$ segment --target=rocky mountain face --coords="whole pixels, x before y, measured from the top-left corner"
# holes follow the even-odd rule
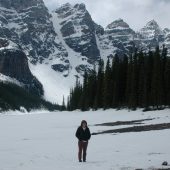
[[[108,56],[112,56],[117,53],[118,54],[121,56],[128,53],[132,51],[135,45],[138,46],[137,42],[138,41],[134,42],[137,37],[135,31],[132,30],[127,23],[122,20],[123,19],[118,19],[107,26],[105,30],[103,28],[104,32],[100,27],[101,32],[97,30],[96,31],[101,57],[107,59]]]
[[[50,55],[56,53],[55,55],[67,55],[64,53],[67,53],[60,42],[56,42],[56,34],[53,27],[53,23],[49,20],[51,16],[44,4],[42,0],[28,0],[30,1],[24,0],[0,0],[0,35],[2,38],[6,38],[18,44],[21,48],[26,54],[29,59],[32,63],[42,62],[45,58],[49,58]]]
[[[81,53],[82,56],[86,56],[88,59],[90,63],[92,63],[98,59],[100,55],[99,50],[97,46],[95,35],[95,26],[93,21],[84,4],[77,4],[74,6],[68,3],[55,10],[55,14],[56,12],[58,16],[59,24],[61,25],[61,29],[60,30],[66,44],[72,49],[76,52]]]
[[[18,48],[16,44],[8,40],[0,38],[0,73],[9,77],[14,78],[20,82],[22,86],[30,92],[34,94],[36,94],[40,96],[43,95],[43,87],[41,83],[33,76],[30,70],[28,65],[28,61],[27,57],[23,51]]]
[[[19,65],[23,65],[22,69],[18,68],[23,71],[25,76],[27,71],[28,80],[32,80],[30,71],[29,71],[26,59],[27,57],[31,70],[38,79],[41,79],[44,88],[49,88],[47,84],[54,84],[59,87],[63,87],[68,83],[70,88],[77,77],[81,79],[85,70],[89,71],[94,68],[94,66],[100,58],[104,59],[106,61],[108,57],[113,57],[116,53],[120,56],[133,52],[135,48],[147,51],[154,48],[158,45],[162,46],[164,44],[168,49],[168,53],[170,56],[170,29],[167,28],[162,30],[157,23],[153,20],[149,22],[140,30],[136,33],[124,20],[119,19],[111,23],[105,28],[95,23],[92,19],[84,4],[80,4],[72,5],[68,3],[63,5],[52,12],[49,12],[45,6],[43,0],[0,0],[0,38],[3,39],[0,43],[0,48],[5,46],[4,38],[8,42],[12,42],[16,45],[18,50],[6,50],[8,49],[1,50],[1,67],[3,66],[2,62],[11,60],[8,64],[4,64],[6,69],[11,61],[12,56]],[[21,75],[22,73],[16,70],[15,66],[10,65],[11,68],[10,73],[3,70],[3,73],[9,75],[18,79],[22,82],[23,77]],[[49,74],[46,78],[43,78],[47,69]],[[58,90],[51,95],[57,96]],[[61,81],[58,82],[60,76],[62,76]],[[70,90],[66,90],[68,94]]]
[[[145,45],[145,49],[155,49],[155,47],[159,45],[161,46],[165,41],[165,35],[163,31],[159,26],[155,20],[152,20],[145,25],[147,26],[145,26],[139,31],[139,35],[140,39],[143,44],[144,47]]]
[[[164,43],[167,48],[170,49],[170,29],[166,28],[163,30],[165,36],[165,40]],[[168,51],[169,53],[170,56],[170,50]]]
[[[52,13],[52,17],[51,19],[53,23],[55,32],[56,32],[58,38],[62,43],[68,54],[67,56],[62,56],[64,57],[59,56],[57,60],[53,59],[49,62],[47,63],[52,63],[52,67],[55,71],[59,72],[65,76],[66,78],[69,74],[70,75],[74,77],[81,77],[81,75],[83,75],[85,70],[90,71],[93,67],[94,63],[96,63],[100,57],[100,53],[97,45],[96,38],[96,34],[95,32],[96,28],[94,23],[84,4],[80,4],[72,5],[68,3],[67,3],[58,8],[54,11]]]
[[[162,47],[164,43],[165,45],[168,49],[170,55],[170,40],[169,38],[170,34],[170,30],[166,29],[162,30],[159,26],[156,21],[152,20],[145,25],[140,31],[136,32],[131,28],[130,28],[128,24],[121,19],[118,19],[107,26],[103,34],[103,30],[101,34],[100,31],[96,31],[98,39],[98,41],[101,57],[105,59],[109,56],[113,57],[112,56],[117,53],[120,56],[127,54],[127,55],[133,52],[136,48],[140,50],[146,51],[155,49],[155,47],[159,45],[161,47]]]

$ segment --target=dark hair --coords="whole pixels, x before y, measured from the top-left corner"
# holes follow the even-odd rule
[[[86,120],[82,120],[81,122],[81,126],[84,124],[82,123],[86,123],[86,127],[87,125],[87,121]]]

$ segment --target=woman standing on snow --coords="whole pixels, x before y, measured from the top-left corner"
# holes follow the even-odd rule
[[[76,132],[76,137],[77,137],[79,141],[78,142],[79,151],[78,152],[78,156],[79,162],[82,162],[82,151],[83,153],[83,162],[86,162],[86,153],[88,144],[88,140],[89,140],[91,136],[90,131],[87,125],[87,123],[84,119],[83,121],[82,119],[81,126],[79,126]]]

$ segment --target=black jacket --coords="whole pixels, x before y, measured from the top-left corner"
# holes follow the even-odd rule
[[[80,141],[88,141],[90,139],[91,135],[89,128],[87,126],[85,130],[83,130],[83,129],[80,125],[80,128],[79,126],[76,132],[76,136],[79,140]]]

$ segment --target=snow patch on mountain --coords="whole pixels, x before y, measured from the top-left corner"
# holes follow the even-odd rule
[[[69,94],[70,90],[70,88],[73,84],[74,86],[75,80],[76,79],[70,76],[66,78],[61,74],[49,67],[49,65],[43,64],[37,64],[36,66],[32,64],[29,65],[29,66],[33,75],[37,77],[39,81],[43,84],[44,94],[44,98],[49,101],[53,103],[62,104],[63,97],[65,97],[66,101]]]
[[[6,83],[10,83],[15,84],[21,87],[23,87],[23,84],[14,78],[12,78],[8,76],[6,76],[0,73],[0,82]]]
[[[16,50],[14,49],[18,50],[19,48],[19,46],[15,43],[11,41],[4,38],[1,38],[0,36],[0,48],[1,52],[3,50]]]
[[[112,43],[108,40],[107,35],[101,35],[103,36],[99,35],[96,35],[96,40],[100,53],[101,58],[103,59],[106,64],[107,58],[107,57],[115,54],[117,49],[118,48],[114,47]]]

